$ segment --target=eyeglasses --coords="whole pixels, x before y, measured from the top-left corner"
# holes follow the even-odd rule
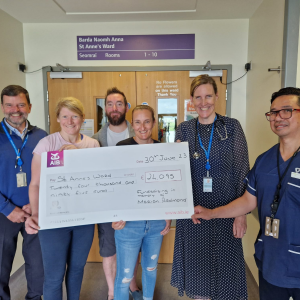
[[[279,114],[280,118],[283,119],[288,119],[292,117],[292,112],[295,111],[299,111],[300,113],[300,109],[294,109],[290,108],[292,109],[285,109],[274,111],[272,111],[265,113],[265,115],[268,121],[274,121],[277,115]]]
[[[126,105],[122,102],[115,102],[117,103],[108,102],[106,105],[106,107],[113,108],[114,105],[118,108],[124,107]]]

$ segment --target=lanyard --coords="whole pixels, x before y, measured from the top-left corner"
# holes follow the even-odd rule
[[[286,174],[293,160],[296,156],[300,148],[300,147],[296,150],[291,159],[282,176],[280,176],[279,156],[280,154],[280,145],[278,146],[277,157],[277,167],[279,179],[279,183],[278,183],[274,197],[274,199],[271,205],[271,222],[273,222],[273,218],[274,219],[278,209],[280,202],[280,190],[282,186],[281,185],[282,181]]]
[[[205,168],[206,168],[207,172],[207,177],[209,177],[209,171],[211,167],[209,161],[210,152],[212,144],[214,128],[215,122],[217,118],[217,116],[216,116],[213,123],[211,132],[210,137],[208,149],[206,150],[203,145],[198,129],[198,125],[199,121],[197,119],[197,131],[198,135],[199,143],[202,149],[204,150],[205,154],[207,160]]]
[[[5,126],[3,122],[3,120],[1,123],[2,127],[6,134],[6,135],[15,151],[16,155],[17,155],[16,160],[15,169],[17,166],[17,165],[21,167],[23,164],[23,162],[21,158],[21,153],[27,142],[28,138],[28,134],[27,134],[23,143],[20,149],[17,149],[14,143]]]

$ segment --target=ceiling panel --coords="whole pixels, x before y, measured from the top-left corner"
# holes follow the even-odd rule
[[[68,14],[75,13],[89,13],[122,12],[147,12],[170,11],[195,11],[196,9],[197,0],[155,0],[104,0],[100,1],[90,0],[53,0],[56,4],[60,6],[63,11]]]
[[[67,12],[59,5],[52,0],[0,0],[0,8],[7,13],[18,20],[23,23],[80,23],[103,22],[128,22],[153,21],[201,20],[222,19],[249,19],[264,0],[165,0],[104,0],[58,0],[69,12]],[[95,14],[89,14],[86,12],[95,12]],[[84,3],[85,9],[80,3]],[[196,10],[193,8],[196,2]],[[70,5],[73,1],[74,5]],[[83,13],[79,13],[84,9]],[[124,3],[128,4],[125,7]]]

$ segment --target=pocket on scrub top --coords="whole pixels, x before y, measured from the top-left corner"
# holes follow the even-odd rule
[[[289,245],[289,247],[287,259],[287,274],[285,274],[289,277],[293,277],[300,278],[300,244],[299,246],[295,245]]]
[[[287,183],[288,185],[288,190],[287,190],[289,198],[293,200],[297,205],[300,204],[300,180],[299,180],[296,182],[291,180]]]
[[[258,240],[257,238],[257,241],[254,246],[255,248],[255,255],[256,259],[261,260],[262,260],[263,252],[264,248],[263,241],[260,237]]]

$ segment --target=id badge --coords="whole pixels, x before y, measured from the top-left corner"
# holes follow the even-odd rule
[[[26,173],[22,172],[20,172],[16,174],[17,182],[17,187],[23,187],[27,186],[27,184]]]
[[[280,220],[278,219],[273,219],[273,222],[271,226],[271,219],[270,217],[266,217],[265,230],[265,235],[268,236],[273,236],[273,238],[279,238],[279,230]]]
[[[300,179],[300,173],[292,172],[291,173],[291,177],[294,178]]]
[[[203,192],[212,192],[212,178],[210,177],[204,177],[203,180]]]

